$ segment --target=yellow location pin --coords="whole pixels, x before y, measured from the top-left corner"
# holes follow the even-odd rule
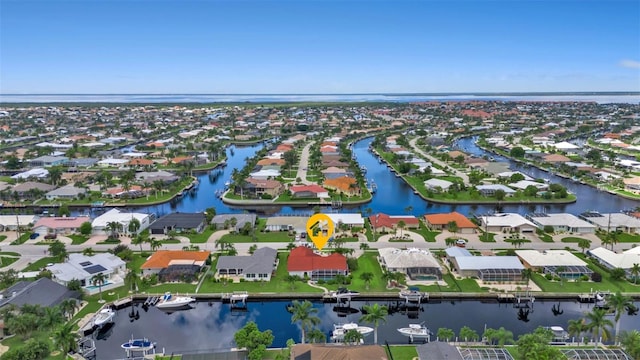
[[[320,213],[314,215],[309,218],[306,227],[307,233],[309,237],[320,251],[323,248],[334,233],[334,226],[333,222],[329,216],[325,214]]]

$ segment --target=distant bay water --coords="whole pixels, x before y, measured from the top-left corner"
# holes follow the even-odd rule
[[[373,94],[0,94],[0,103],[95,103],[197,103],[209,104],[214,103],[265,103],[310,102],[394,102],[401,103],[435,101],[530,101],[596,102],[601,104],[612,103],[621,103],[640,104],[640,92],[593,92],[590,93],[442,93]]]

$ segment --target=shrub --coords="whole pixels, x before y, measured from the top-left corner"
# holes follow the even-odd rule
[[[348,267],[351,272],[357,271],[358,267],[358,264],[357,259],[353,258],[348,258],[347,261]]]
[[[595,282],[601,282],[602,280],[602,275],[598,272],[593,272],[591,276],[591,280]]]
[[[548,280],[552,280],[553,279],[553,275],[548,273],[549,274],[545,274],[545,278]]]

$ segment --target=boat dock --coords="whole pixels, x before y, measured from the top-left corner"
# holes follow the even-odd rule
[[[249,296],[248,291],[235,291],[232,293],[226,293],[222,295],[221,299],[223,303],[227,303],[231,304],[232,308],[246,308],[246,303]]]

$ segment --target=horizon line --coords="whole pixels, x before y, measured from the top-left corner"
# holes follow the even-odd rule
[[[640,90],[626,91],[623,90],[619,91],[533,91],[529,92],[525,91],[521,91],[485,92],[481,91],[453,92],[361,92],[339,93],[0,93],[0,96],[97,96],[126,95],[130,96],[135,95],[190,95],[245,96],[257,95],[268,96],[311,96],[334,95],[386,95],[401,96],[424,95],[521,95],[526,94],[539,95],[552,94],[550,95],[569,94],[589,94],[593,95],[606,94],[625,94],[640,95]]]

